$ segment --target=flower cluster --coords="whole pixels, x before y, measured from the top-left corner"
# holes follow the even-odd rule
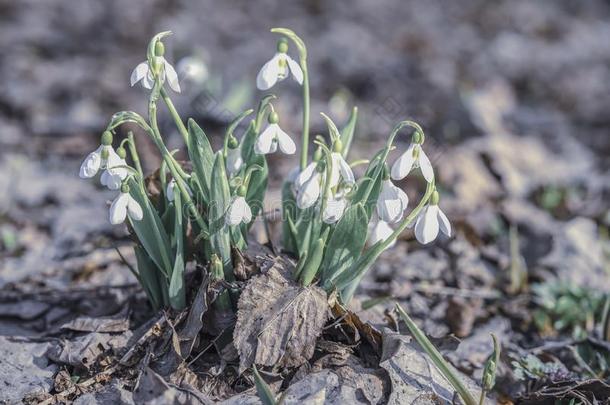
[[[176,71],[166,58],[163,39],[171,33],[162,32],[152,38],[147,49],[146,60],[136,66],[131,75],[131,86],[139,83],[149,92],[148,115],[146,119],[136,112],[126,111],[115,113],[102,136],[100,146],[86,157],[80,168],[80,178],[92,178],[101,172],[100,181],[105,187],[119,192],[110,207],[110,222],[117,225],[129,218],[132,232],[137,238],[135,249],[138,262],[137,276],[154,307],[171,306],[179,310],[185,306],[184,270],[186,261],[193,260],[208,264],[212,277],[234,280],[232,250],[246,248],[250,228],[262,207],[268,180],[267,156],[278,151],[288,155],[297,154],[298,147],[292,137],[279,126],[280,118],[271,101],[278,98],[270,93],[262,97],[256,108],[239,114],[227,127],[222,148],[214,151],[204,131],[191,119],[185,124],[172,103],[167,87],[178,93],[182,90]],[[413,121],[401,121],[391,133],[385,146],[370,159],[350,164],[348,158],[357,120],[355,107],[347,124],[340,130],[328,115],[322,114],[328,126],[328,137],[318,136],[311,142],[316,151],[309,156],[309,83],[305,43],[289,29],[279,28],[271,31],[280,35],[275,55],[262,66],[256,78],[258,90],[267,91],[290,76],[303,88],[303,122],[298,166],[286,177],[283,187],[283,249],[298,260],[293,278],[305,286],[315,282],[328,291],[337,291],[344,302],[348,302],[365,272],[383,251],[394,244],[401,232],[414,225],[415,238],[424,245],[433,242],[440,232],[451,236],[451,225],[440,208],[433,167],[423,148],[425,131]],[[118,128],[127,123],[134,124],[153,141],[163,161],[154,180],[160,182],[161,198],[150,195],[140,163],[133,134],[122,140],[115,152],[112,144]],[[189,162],[185,165],[177,161],[167,147],[157,121],[157,112],[160,101],[165,105],[184,141]],[[408,214],[410,198],[397,184],[418,168],[427,185],[425,194]],[[412,129],[411,144],[389,167],[388,158],[398,135],[405,128]],[[239,138],[234,134],[252,112],[253,116]],[[355,177],[355,164],[368,165],[360,178]],[[288,53],[290,42],[296,46],[299,57],[293,59]],[[217,301],[230,309],[231,298],[227,295]],[[128,151],[132,166],[127,163]]]

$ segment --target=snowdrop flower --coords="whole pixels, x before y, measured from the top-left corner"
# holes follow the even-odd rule
[[[378,217],[385,222],[390,223],[395,223],[401,220],[404,211],[407,207],[408,203],[408,196],[404,191],[394,185],[389,178],[383,181],[381,189],[376,205]]]
[[[148,60],[138,64],[132,72],[130,80],[132,86],[141,81],[144,88],[151,90],[153,88],[155,81],[155,76],[154,71],[156,70],[160,76],[161,83],[164,83],[166,79],[170,86],[175,92],[180,93],[180,87],[177,73],[173,67],[164,57],[165,50],[162,42],[158,41],[155,46],[155,60],[154,64],[158,66],[158,68],[151,67]]]
[[[431,197],[430,202],[420,213],[415,224],[415,235],[418,241],[423,244],[427,244],[435,240],[438,236],[439,230],[447,236],[451,236],[451,226],[447,217],[438,206],[439,198],[438,192],[434,191]]]
[[[120,193],[111,204],[109,214],[110,224],[116,225],[124,222],[128,214],[132,220],[140,221],[143,217],[143,212],[141,207],[137,201],[129,194],[129,188],[127,185],[123,185]]]
[[[174,201],[175,197],[175,190],[177,186],[176,181],[173,177],[168,183],[166,189],[166,196],[167,200],[171,202]],[[186,183],[185,182],[185,187],[188,193],[191,198],[193,196],[192,192]]]
[[[355,182],[355,178],[353,173],[349,165],[342,156],[340,152],[331,152],[332,166],[331,176],[330,183],[332,188],[338,185],[341,179],[352,186]]]
[[[320,196],[321,190],[322,175],[318,169],[318,162],[312,162],[298,175],[294,184],[295,188],[297,191],[297,206],[301,209],[305,209],[314,205],[318,200]]]
[[[391,177],[395,180],[400,180],[407,176],[413,168],[420,168],[422,173],[428,184],[434,180],[434,172],[430,161],[422,148],[422,141],[421,134],[416,132],[410,145],[406,151],[396,160],[391,170]]]
[[[283,38],[278,41],[277,52],[267,63],[265,63],[259,72],[256,80],[258,89],[263,91],[269,89],[279,81],[284,80],[291,72],[295,81],[302,85],[303,79],[303,73],[299,64],[288,55],[286,53],[288,49],[288,44],[286,39]]]
[[[329,197],[324,211],[322,215],[323,221],[328,224],[333,224],[339,221],[343,215],[347,205],[347,201],[341,193],[337,193],[337,195]]]
[[[268,121],[269,124],[266,129],[262,132],[256,141],[254,149],[257,154],[265,154],[274,153],[279,145],[281,151],[286,154],[294,154],[296,151],[296,146],[294,142],[287,133],[284,132],[279,126],[279,118],[276,112],[271,112]]]
[[[232,200],[228,209],[227,210],[225,218],[225,223],[230,226],[234,226],[243,223],[245,224],[250,222],[252,218],[252,214],[251,209],[247,202],[245,198],[246,193],[246,189],[244,186],[240,186],[238,190],[237,194]]]
[[[379,242],[385,241],[391,236],[394,231],[387,222],[383,221],[384,220],[379,219],[373,226],[370,233],[368,242],[370,246],[374,245]],[[394,239],[388,247],[394,246],[396,242]]]
[[[226,161],[226,167],[228,174],[232,176],[239,172],[239,171],[243,165],[243,161],[242,154],[241,145],[234,148],[229,147],[228,149]]]
[[[105,169],[110,166],[112,167],[121,165],[123,160],[119,157],[112,147],[112,135],[109,131],[105,131],[101,138],[101,145],[94,151],[88,154],[80,166],[79,176],[84,179],[94,177],[100,169]]]

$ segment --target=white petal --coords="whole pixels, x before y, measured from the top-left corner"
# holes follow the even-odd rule
[[[111,224],[116,225],[124,222],[126,218],[127,212],[127,207],[129,200],[129,195],[126,193],[120,193],[115,199],[111,205],[109,212],[109,219]]]
[[[299,189],[308,181],[310,180],[312,176],[316,173],[317,163],[313,162],[306,166],[306,167],[303,171],[298,174],[294,183],[296,188]]]
[[[164,60],[164,64],[165,68],[166,78],[169,85],[175,92],[180,93],[181,91],[178,76],[173,66],[166,60]]]
[[[251,212],[250,208],[244,198],[245,197],[234,197],[226,213],[225,220],[226,225],[234,226],[240,224],[242,221],[246,223],[251,221]]]
[[[276,54],[273,58],[263,65],[257,76],[256,83],[257,81],[257,88],[260,90],[267,90],[273,86],[277,82],[280,71],[279,60],[281,54]]]
[[[332,154],[334,160],[338,163],[341,175],[346,183],[353,184],[355,183],[354,175],[349,165],[342,156],[341,154],[337,153]]]
[[[137,65],[135,69],[132,72],[130,79],[131,86],[133,86],[138,82],[143,79],[147,76],[149,72],[149,68],[147,60]]]
[[[176,184],[176,183],[175,179],[171,179],[166,188],[166,197],[169,202],[174,201],[175,196],[174,195]]]
[[[415,226],[415,234],[418,241],[423,244],[427,244],[433,241],[438,235],[439,230],[438,213],[438,206],[432,205],[425,208],[425,212],[419,217]]]
[[[420,146],[418,163],[424,177],[428,183],[432,182],[434,179],[434,173],[433,168],[427,156]]]
[[[277,147],[277,145],[274,145],[274,141],[277,124],[269,124],[265,130],[260,134],[254,146],[254,149],[257,154],[266,154],[273,153]]]
[[[230,175],[235,175],[241,168],[243,164],[243,160],[241,152],[241,147],[233,149],[229,149],[227,156],[226,164],[227,170]]]
[[[301,69],[299,64],[289,56],[287,54],[286,56],[286,61],[295,81],[297,81],[301,86],[303,82],[303,73]]]
[[[377,213],[381,220],[390,223],[395,223],[401,220],[404,210],[407,208],[408,198],[402,190],[392,184],[390,180],[383,181],[383,183],[377,203]]]
[[[294,154],[296,151],[296,146],[294,142],[289,135],[282,130],[278,125],[276,129],[276,139],[281,151],[286,154]]]
[[[316,172],[299,190],[297,197],[297,206],[301,209],[305,209],[310,207],[314,205],[318,199],[320,195],[320,175]]]
[[[111,167],[122,165],[124,161],[115,151],[111,145],[103,145],[101,149],[107,152],[107,159],[102,159],[101,164],[101,168],[105,169]]]
[[[82,178],[91,178],[95,176],[99,170],[101,166],[101,152],[103,148],[101,145],[99,148],[92,152],[85,158],[81,164],[79,172],[79,176]]]
[[[244,223],[248,223],[250,222],[252,218],[252,214],[251,209],[244,197],[238,197],[239,202],[237,203],[240,205],[241,209],[242,217],[241,221]]]
[[[372,245],[376,244],[376,243],[384,241],[390,237],[394,230],[389,226],[389,224],[382,220],[379,220],[373,227],[369,239],[369,244]],[[390,247],[394,245],[396,241],[395,240],[387,247]]]
[[[344,198],[332,198],[327,201],[327,204],[323,213],[323,220],[325,223],[332,224],[337,222],[342,216],[345,210],[347,202]]]
[[[392,167],[391,171],[391,175],[392,179],[396,180],[400,180],[407,176],[411,170],[415,161],[413,155],[415,145],[411,144],[407,150],[396,160]]]
[[[128,195],[128,200],[127,209],[129,217],[133,220],[138,220],[136,221],[142,220],[143,216],[143,212],[141,207],[139,203],[130,195]]]
[[[447,217],[439,207],[438,212],[438,218],[440,226],[440,230],[446,235],[449,237],[451,236],[451,225]]]
[[[106,186],[111,190],[118,190],[121,186],[123,178],[118,174],[114,171],[110,170],[105,170],[102,175],[101,180],[102,185]]]
[[[142,86],[147,89],[150,90],[153,88],[155,81],[153,76],[152,75],[151,71],[149,71],[147,75],[142,79]]]

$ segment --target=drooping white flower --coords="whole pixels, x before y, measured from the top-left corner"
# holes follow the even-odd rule
[[[257,154],[268,154],[273,153],[277,150],[278,144],[281,151],[286,154],[294,154],[296,151],[296,145],[289,135],[281,129],[278,123],[270,123],[264,131],[263,131],[255,142],[254,149]]]
[[[311,162],[304,170],[300,172],[295,181],[294,185],[297,192],[297,206],[301,209],[305,209],[314,205],[318,200],[320,196],[321,190],[322,174],[317,169],[317,162]]]
[[[413,168],[420,168],[423,175],[427,182],[431,183],[434,179],[434,173],[433,168],[429,159],[423,150],[420,143],[412,142],[408,148],[394,163],[391,170],[391,177],[395,180],[400,180],[407,176]]]
[[[131,86],[132,86],[141,81],[143,87],[150,90],[154,85],[154,77],[153,72],[147,60],[136,66],[132,72],[130,79]],[[180,93],[181,91],[178,76],[173,66],[162,56],[156,56],[159,60],[162,67],[160,70],[160,80],[162,84],[167,80],[168,84],[175,92]]]
[[[439,230],[447,236],[451,236],[451,225],[448,219],[436,203],[431,198],[431,203],[425,207],[420,213],[415,224],[415,236],[418,241],[423,244],[427,244],[435,240],[438,236]]]
[[[112,203],[109,212],[109,219],[111,224],[116,225],[124,222],[128,214],[132,220],[140,221],[143,217],[143,212],[141,207],[137,201],[130,195],[128,191],[121,191],[121,192]]]
[[[352,170],[341,154],[342,153],[332,152],[331,155],[332,163],[332,167],[330,183],[331,187],[336,187],[339,183],[341,179],[345,182],[351,185],[355,183],[355,178]]]
[[[371,246],[379,242],[384,241],[390,237],[394,231],[387,222],[384,221],[380,219],[374,223],[370,232],[368,243]],[[396,241],[394,239],[388,247],[391,247],[395,245]]]
[[[337,192],[337,195],[329,197],[327,201],[326,206],[322,215],[323,221],[328,224],[332,224],[337,222],[340,220],[344,213],[347,205],[347,201],[343,195]]]
[[[408,196],[403,190],[395,186],[390,179],[388,179],[383,181],[382,185],[376,206],[379,218],[385,222],[390,223],[395,223],[401,220],[405,209],[407,208],[408,202]]]
[[[243,162],[241,146],[240,144],[238,147],[233,149],[229,148],[227,154],[226,163],[226,167],[228,174],[232,176],[239,172],[244,162]]]
[[[79,176],[85,179],[94,177],[100,169],[106,169],[110,163],[112,167],[121,165],[122,159],[119,157],[110,144],[102,144],[94,151],[88,154],[81,164],[79,172]]]
[[[173,177],[168,183],[166,187],[166,196],[167,200],[171,202],[174,201],[175,197],[175,190],[177,186],[176,181]],[[193,196],[192,192],[189,187],[185,182],[184,185],[188,193],[191,198]]]
[[[285,80],[291,73],[295,81],[302,85],[303,80],[303,72],[299,64],[288,55],[286,54],[287,48],[287,43],[280,41],[278,44],[278,52],[267,62],[263,66],[258,73],[256,81],[258,89],[263,90],[268,90],[279,81]]]
[[[250,222],[252,218],[252,214],[251,209],[246,200],[244,196],[240,196],[238,195],[233,198],[226,213],[225,219],[225,223],[230,226],[234,226],[243,223],[245,224]]]

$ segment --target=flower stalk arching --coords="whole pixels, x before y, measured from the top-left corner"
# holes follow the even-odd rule
[[[310,96],[309,81],[307,65],[307,50],[304,42],[292,30],[284,28],[272,28],[271,32],[283,35],[292,40],[298,48],[299,54],[299,64],[303,74],[303,79],[302,83],[303,91],[303,111],[302,134],[302,143],[300,159],[300,169],[304,170],[307,165],[308,156],[309,134],[310,110]]]

